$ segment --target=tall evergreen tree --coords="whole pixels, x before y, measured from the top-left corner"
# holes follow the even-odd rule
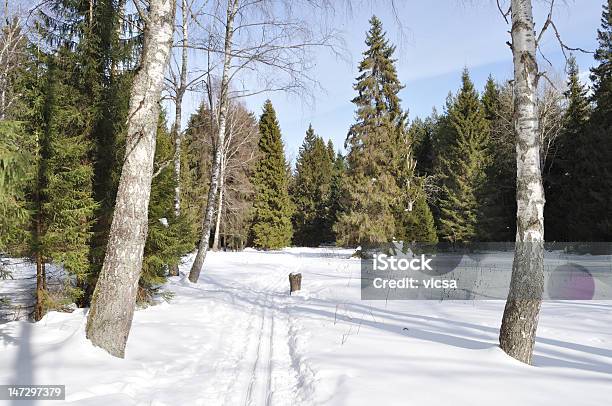
[[[395,210],[399,203],[400,192],[396,179],[399,157],[395,156],[399,146],[398,135],[399,127],[403,125],[403,115],[398,94],[402,87],[398,79],[393,57],[395,49],[385,37],[380,20],[375,16],[370,19],[370,28],[366,37],[367,50],[363,53],[364,57],[359,66],[360,73],[353,89],[359,94],[351,101],[355,104],[357,122],[351,126],[345,144],[348,149],[345,191],[344,212],[340,214],[334,229],[341,245],[367,245],[387,242],[393,239],[395,234]]]
[[[334,226],[338,220],[338,216],[344,211],[343,200],[343,186],[345,182],[346,170],[346,162],[344,157],[339,151],[335,157],[333,162],[332,175],[330,182],[330,193],[328,207],[328,219],[329,229],[331,232],[331,236],[333,240],[338,240],[338,236],[334,233]]]
[[[255,247],[266,249],[278,249],[289,245],[293,234],[291,219],[293,208],[288,191],[288,174],[286,168],[286,162],[280,129],[271,100],[267,100],[264,106],[262,115],[259,124],[260,138],[258,146],[260,158],[255,167],[253,178],[253,183],[255,190],[254,211],[252,229],[252,240]]]
[[[439,202],[440,214],[439,236],[443,239],[452,242],[465,242],[473,240],[478,236],[480,216],[479,207],[479,200],[486,177],[486,171],[489,164],[488,152],[489,142],[489,125],[485,117],[485,112],[466,68],[462,75],[462,86],[448,113],[449,128],[447,149],[442,154],[437,171],[442,181],[442,194]]]
[[[125,14],[125,0],[102,0],[94,2],[85,0],[53,0],[41,15],[41,33],[48,45],[50,55],[48,60],[54,62],[62,73],[54,80],[55,86],[69,86],[74,96],[78,98],[79,125],[84,142],[87,146],[88,164],[94,169],[90,194],[99,203],[92,215],[93,225],[93,236],[90,240],[88,260],[91,266],[86,278],[81,281],[84,293],[80,304],[87,305],[103,259],[117,185],[123,147],[122,134],[126,120],[132,72],[137,54],[139,35],[139,20]],[[121,25],[123,19],[131,20],[130,29]],[[51,110],[60,111],[63,106],[49,106]],[[54,100],[67,100],[66,95]],[[70,80],[61,85],[58,80]],[[58,132],[65,132],[62,127]]]
[[[399,202],[395,209],[396,226],[395,239],[407,242],[430,243],[436,243],[438,240],[432,214],[427,203],[424,188],[425,178],[417,176],[417,162],[413,156],[415,140],[407,127],[403,124],[398,127],[399,135],[397,157],[397,170],[396,181],[400,189]]]
[[[438,120],[438,116],[436,110],[434,109],[431,115],[424,120],[417,118],[413,120],[410,126],[410,135],[414,143],[414,150],[416,162],[416,171],[421,176],[429,176],[433,175],[433,169],[435,156],[434,143],[435,134],[437,130]]]
[[[486,169],[486,179],[480,199],[480,203],[482,216],[478,238],[483,241],[513,241],[516,229],[515,223],[516,213],[516,165],[514,155],[514,141],[513,132],[504,131],[511,117],[507,117],[506,109],[502,105],[502,91],[490,74],[482,96],[482,101],[485,117],[489,125],[489,148],[490,164]]]
[[[584,233],[584,228],[579,225],[589,221],[587,216],[596,214],[587,212],[591,207],[588,186],[584,181],[583,173],[592,164],[589,150],[598,147],[591,145],[592,141],[587,132],[587,125],[590,114],[590,107],[586,87],[580,83],[578,67],[574,58],[569,59],[566,97],[568,102],[564,120],[564,128],[557,140],[554,154],[549,154],[551,162],[546,164],[549,169],[545,184],[546,201],[544,214],[546,239],[553,241],[572,241],[576,239],[588,238]]]
[[[584,193],[583,198],[573,220],[573,232],[577,239],[588,241],[610,241],[612,237],[612,162],[610,158],[612,154],[612,0],[608,0],[604,3],[601,22],[601,27],[598,31],[598,40],[599,44],[594,57],[598,64],[591,71],[591,80],[593,84],[593,93],[592,100],[595,106],[590,120],[587,137],[582,146],[586,151],[580,153],[582,160],[578,162],[577,174],[580,178]]]
[[[331,183],[333,171],[333,161],[329,154],[329,149],[320,137],[315,134],[311,124],[307,131],[296,162],[296,169],[292,187],[292,199],[296,209],[293,217],[294,227],[294,241],[296,245],[317,246],[324,242],[332,241],[331,230],[328,218]],[[333,150],[333,143],[330,148]]]
[[[74,291],[73,300],[80,299],[84,292],[83,288],[90,273],[88,256],[92,222],[96,205],[92,196],[93,167],[90,159],[91,149],[91,142],[88,138],[92,118],[82,107],[87,99],[83,99],[83,94],[73,87],[73,83],[78,83],[74,76],[78,74],[71,66],[69,50],[62,46],[56,56],[51,57],[46,96],[43,166],[44,187],[42,191],[43,202],[41,207],[44,223],[43,233],[40,238],[44,258],[63,265],[67,271],[76,277],[77,286]]]
[[[485,117],[489,122],[493,122],[499,114],[500,104],[500,90],[492,75],[489,75],[486,82],[484,91],[482,95],[482,103],[484,111]]]

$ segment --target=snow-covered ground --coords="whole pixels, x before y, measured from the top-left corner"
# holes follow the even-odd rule
[[[66,384],[67,401],[48,401],[35,404],[110,405],[296,406],[301,405],[532,405],[606,405],[612,397],[612,302],[546,302],[542,310],[533,368],[507,357],[497,346],[498,329],[503,309],[502,301],[360,301],[359,260],[349,259],[350,251],[295,248],[276,252],[210,253],[198,285],[189,283],[184,276],[173,278],[166,288],[175,294],[173,301],[136,312],[124,360],[113,358],[84,339],[85,311],[48,314],[40,323],[12,322],[0,325],[0,384]],[[302,290],[298,295],[288,296],[288,273],[297,271],[303,273]],[[181,270],[188,272],[190,257]]]

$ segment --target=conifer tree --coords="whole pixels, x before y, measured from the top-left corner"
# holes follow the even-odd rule
[[[492,75],[489,75],[486,82],[484,91],[482,97],[482,103],[484,111],[485,117],[489,122],[493,122],[496,118],[499,113],[500,96],[500,92],[499,88]]]
[[[339,151],[335,157],[333,162],[332,175],[330,182],[330,193],[328,207],[328,221],[331,239],[336,241],[338,238],[334,231],[336,222],[338,221],[338,216],[344,211],[343,200],[343,186],[345,181],[346,171],[346,162],[344,157]]]
[[[397,165],[396,181],[400,189],[399,202],[395,209],[396,226],[395,239],[407,242],[430,243],[437,243],[438,241],[431,211],[427,203],[424,188],[424,178],[417,176],[417,163],[413,156],[413,147],[416,141],[406,125],[402,124],[398,127],[398,149],[396,153]]]
[[[608,0],[604,3],[601,22],[601,27],[598,31],[598,40],[599,44],[594,57],[598,64],[591,69],[591,80],[593,84],[593,92],[592,99],[594,107],[588,128],[588,135],[581,147],[586,150],[579,153],[581,159],[578,163],[577,173],[584,191],[583,198],[577,205],[578,211],[573,218],[573,227],[576,239],[588,241],[609,241],[612,237],[612,158],[612,92],[612,0]]]
[[[33,214],[32,198],[40,156],[39,142],[41,137],[43,91],[45,86],[34,47],[26,39],[12,44],[18,59],[12,61],[13,65],[7,78],[3,80],[3,89],[9,96],[2,112],[3,117],[0,122],[0,255],[6,254],[16,257],[29,257],[32,253],[32,238],[31,229]],[[17,20],[13,20],[0,31],[0,44],[7,45],[9,29],[19,29]],[[16,99],[9,95],[19,95]]]
[[[269,99],[264,105],[263,112],[259,123],[260,139],[258,145],[260,158],[255,167],[253,178],[253,183],[255,190],[254,212],[251,232],[254,246],[263,249],[278,249],[289,245],[293,234],[291,219],[293,208],[288,191],[288,174],[286,168],[286,162],[281,134],[275,111]]]
[[[478,236],[480,215],[479,208],[479,199],[486,176],[487,167],[489,163],[488,152],[489,125],[486,119],[484,110],[467,70],[462,73],[462,86],[448,113],[449,132],[448,137],[449,145],[440,158],[439,166],[437,170],[442,180],[442,195],[439,202],[440,212],[439,236],[443,239],[452,242],[465,242],[473,240]]]
[[[485,117],[489,125],[489,148],[490,164],[486,170],[486,179],[480,199],[480,203],[482,215],[478,238],[483,241],[513,241],[515,232],[516,204],[515,190],[516,186],[516,167],[514,155],[514,138],[506,139],[512,135],[502,130],[508,125],[503,121],[511,119],[506,117],[502,107],[502,91],[490,74],[486,83],[482,97],[482,101]]]
[[[90,240],[88,259],[91,266],[86,279],[81,282],[85,292],[79,304],[87,306],[104,256],[117,187],[123,149],[122,135],[126,121],[132,72],[138,59],[139,39],[138,19],[124,12],[125,2],[112,0],[89,1],[85,0],[54,0],[41,13],[41,32],[56,63],[61,63],[60,69],[69,73],[68,81],[73,93],[79,97],[82,133],[88,150],[89,165],[93,166],[92,195],[98,204],[93,215],[93,236]],[[121,25],[124,20],[132,21],[128,29]]]
[[[43,200],[41,208],[44,221],[44,231],[40,238],[44,257],[61,265],[76,278],[77,286],[73,291],[72,300],[79,299],[83,293],[83,288],[90,272],[88,256],[92,222],[96,204],[92,196],[93,167],[90,159],[91,143],[88,137],[92,118],[83,109],[83,94],[73,87],[73,83],[78,83],[74,76],[78,73],[69,65],[65,65],[66,60],[70,65],[70,56],[66,47],[61,47],[57,56],[51,57],[51,64],[49,68],[45,110],[43,167],[44,187],[42,191]]]
[[[395,211],[399,203],[400,192],[396,178],[399,157],[395,156],[399,146],[398,127],[403,125],[403,115],[398,94],[402,87],[398,79],[393,57],[395,49],[385,37],[380,20],[374,15],[370,20],[370,28],[366,37],[367,50],[363,53],[364,57],[359,66],[360,73],[353,89],[359,94],[352,101],[356,107],[357,122],[351,126],[345,144],[348,149],[344,205],[346,210],[340,214],[334,228],[339,243],[343,245],[370,245],[388,242],[394,238],[395,230]]]
[[[424,120],[417,118],[411,122],[409,133],[414,143],[414,148],[416,163],[416,171],[419,176],[428,176],[433,175],[433,169],[435,156],[434,143],[435,134],[437,130],[438,122],[438,117],[435,108],[431,115]]]
[[[331,239],[330,225],[328,220],[329,204],[333,162],[329,155],[329,149],[320,137],[315,134],[311,124],[307,131],[296,162],[296,170],[292,186],[292,198],[296,209],[293,217],[294,227],[294,241],[296,245],[317,246]],[[330,148],[333,150],[333,143]]]
[[[587,132],[587,125],[590,113],[590,109],[586,87],[580,83],[578,66],[573,56],[568,62],[568,75],[566,97],[568,101],[564,119],[564,128],[557,140],[555,153],[553,154],[554,162],[548,163],[549,170],[545,185],[546,200],[544,213],[545,221],[546,239],[552,241],[572,241],[576,238],[588,238],[579,225],[589,221],[587,216],[596,213],[588,213],[588,208],[593,208],[589,201],[590,190],[584,188],[589,186],[584,181],[589,177],[584,177],[582,173],[592,164],[589,150],[596,146],[591,145],[592,141]]]

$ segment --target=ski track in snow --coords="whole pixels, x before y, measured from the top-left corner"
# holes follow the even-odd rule
[[[471,406],[490,405],[585,406],[606,404],[612,391],[612,331],[612,302],[548,302],[543,305],[534,358],[536,367],[527,367],[505,356],[497,346],[497,335],[504,302],[360,301],[359,261],[351,258],[348,250],[292,248],[274,252],[210,253],[198,284],[189,283],[186,277],[194,256],[186,257],[179,277],[171,278],[166,288],[175,294],[169,304],[163,303],[136,312],[124,360],[119,360],[92,346],[84,336],[86,310],[80,309],[71,314],[52,312],[36,324],[20,321],[0,324],[0,384],[66,384],[66,402],[19,402],[19,405],[138,406],[370,406],[376,404],[394,406],[452,404]],[[302,292],[289,296],[289,272],[303,272]],[[20,282],[11,281],[5,292]]]

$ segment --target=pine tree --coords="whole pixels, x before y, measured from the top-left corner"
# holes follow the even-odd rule
[[[296,209],[293,217],[294,229],[294,241],[295,245],[317,246],[324,242],[329,242],[331,237],[331,231],[328,219],[330,193],[333,163],[329,155],[329,149],[320,137],[315,134],[310,124],[296,162],[296,169],[292,187],[292,199]],[[331,147],[333,152],[333,143]]]
[[[608,0],[603,7],[601,27],[598,31],[598,40],[599,44],[594,57],[598,65],[591,69],[591,80],[593,84],[593,94],[592,99],[594,107],[587,131],[588,135],[580,147],[586,150],[579,152],[577,173],[584,191],[583,197],[572,220],[572,229],[576,239],[587,241],[609,241],[612,237],[612,162],[610,158],[612,154],[612,1]]]
[[[345,182],[346,170],[346,162],[344,157],[339,151],[335,157],[333,162],[332,175],[330,182],[330,193],[328,207],[328,227],[330,231],[330,236],[332,240],[339,240],[334,231],[336,222],[338,221],[338,216],[344,211],[343,200],[343,192],[344,194],[343,186]]]
[[[434,244],[438,242],[438,237],[436,232],[436,228],[433,215],[428,205],[424,194],[420,194],[416,199],[410,211],[405,211],[398,226],[398,232],[397,239],[410,243],[415,243]]]
[[[36,151],[36,143],[32,134],[27,133],[21,122],[10,120],[0,120],[0,255],[5,254],[16,256],[26,256],[29,252],[27,245],[29,241],[29,223],[31,218],[27,193],[35,176],[36,168],[35,162],[36,154],[29,151]]]
[[[589,149],[593,148],[592,141],[587,133],[587,125],[590,114],[590,109],[586,87],[580,83],[578,66],[573,56],[568,62],[568,76],[567,85],[568,89],[565,94],[568,104],[564,119],[564,128],[556,142],[556,151],[551,156],[551,162],[547,163],[548,171],[545,186],[546,202],[544,214],[546,239],[553,241],[572,241],[576,238],[588,238],[580,228],[584,221],[588,221],[588,215],[595,215],[584,209],[593,208],[588,200],[590,191],[585,188],[584,177],[580,174],[588,169],[591,160]]]
[[[452,242],[467,242],[473,240],[478,236],[480,215],[479,208],[479,199],[486,176],[487,167],[489,163],[488,152],[489,125],[486,119],[484,110],[467,70],[462,73],[462,87],[448,113],[449,129],[449,144],[441,157],[437,171],[442,180],[442,195],[439,202],[440,208],[440,221],[439,234],[442,239]]]
[[[90,130],[91,118],[83,108],[86,99],[72,84],[77,82],[73,75],[77,74],[70,66],[70,53],[63,46],[56,57],[52,57],[48,73],[46,100],[43,166],[44,187],[42,191],[43,201],[41,209],[44,220],[44,231],[40,238],[44,257],[64,266],[66,270],[76,278],[77,285],[72,291],[71,300],[79,299],[83,294],[83,287],[90,273],[89,258],[89,243],[91,236],[91,227],[96,204],[92,196],[93,167],[90,159],[91,143],[87,136]]]
[[[402,124],[398,127],[398,149],[396,153],[397,161],[396,166],[397,170],[396,181],[400,189],[399,203],[395,208],[396,229],[395,239],[407,242],[430,243],[437,243],[438,241],[431,211],[427,203],[424,188],[425,178],[417,176],[417,162],[413,157],[414,146],[416,142],[406,125]]]
[[[516,228],[515,224],[516,212],[516,199],[515,195],[516,183],[516,165],[514,155],[514,142],[513,135],[503,131],[507,125],[506,123],[511,121],[511,117],[506,117],[506,113],[502,105],[502,91],[490,74],[486,83],[482,99],[485,117],[489,125],[489,138],[490,146],[488,150],[491,158],[490,164],[486,170],[486,179],[480,199],[481,213],[481,229],[478,236],[481,241],[513,241]],[[509,135],[512,139],[507,139]]]
[[[359,73],[354,89],[359,94],[351,101],[355,104],[357,121],[349,131],[345,145],[349,150],[347,158],[347,170],[345,186],[344,212],[340,214],[334,228],[339,243],[343,245],[370,245],[389,242],[395,237],[395,213],[399,202],[400,191],[397,183],[398,165],[399,158],[395,155],[398,150],[399,140],[398,128],[403,125],[403,115],[398,94],[402,87],[398,79],[393,57],[395,47],[389,44],[383,31],[381,21],[375,16],[370,19],[370,27],[365,40],[367,49],[359,66]]]
[[[417,118],[411,122],[409,133],[414,142],[414,147],[416,163],[416,172],[421,176],[429,176],[433,175],[433,170],[435,157],[434,142],[435,134],[437,130],[438,122],[438,116],[436,110],[434,109],[431,115],[424,120]]]
[[[0,121],[0,255],[6,254],[16,257],[29,257],[32,253],[32,232],[33,206],[32,198],[40,157],[39,141],[41,137],[43,93],[45,86],[35,47],[24,40],[14,44],[18,60],[14,61],[14,67],[5,79],[3,91],[10,95],[20,95],[1,113],[5,116]],[[7,32],[7,26],[0,33],[0,41],[5,45],[8,38],[3,37]],[[10,24],[19,24],[15,21]]]
[[[482,97],[482,103],[484,111],[485,117],[489,122],[493,122],[497,117],[499,113],[500,95],[500,91],[492,75],[488,76],[484,91]]]
[[[81,282],[85,291],[79,304],[87,306],[103,260],[118,181],[121,162],[124,148],[122,139],[127,116],[129,93],[131,85],[132,72],[139,57],[139,29],[140,21],[131,14],[125,14],[125,1],[107,0],[92,1],[84,0],[53,0],[41,15],[41,34],[47,43],[51,56],[60,52],[61,70],[70,72],[69,78],[72,91],[79,96],[81,118],[84,125],[82,135],[87,144],[89,161],[93,167],[92,196],[98,203],[94,215],[93,230],[88,257],[91,267],[86,280]],[[122,20],[130,20],[129,29],[122,25]]]
[[[255,188],[254,214],[251,233],[254,246],[263,249],[278,249],[289,245],[293,232],[291,221],[291,217],[293,213],[293,208],[288,191],[288,176],[286,168],[286,162],[280,129],[271,100],[267,100],[264,106],[262,115],[259,124],[260,138],[258,146],[260,158],[255,167],[253,178],[253,184]]]

